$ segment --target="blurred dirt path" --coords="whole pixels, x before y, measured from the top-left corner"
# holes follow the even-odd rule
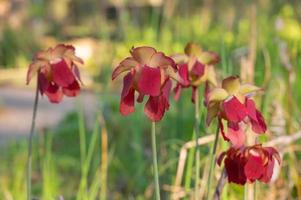
[[[30,89],[22,89],[10,87],[1,87],[0,90],[0,144],[3,144],[12,139],[26,137],[29,131],[32,115],[32,110],[34,99],[35,91]],[[58,124],[64,117],[67,113],[75,109],[76,106],[76,102],[75,98],[70,98],[64,97],[64,101],[59,104],[50,104],[46,97],[41,97],[39,100],[39,105],[36,124],[38,129],[52,127]],[[88,120],[93,115],[97,101],[95,96],[88,92],[83,92],[80,96],[81,100],[83,103],[85,111],[85,115],[87,115]]]

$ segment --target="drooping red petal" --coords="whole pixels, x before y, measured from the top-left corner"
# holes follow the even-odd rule
[[[222,135],[224,140],[226,141],[230,141],[228,137],[227,139],[227,137],[224,130],[224,126],[221,118],[219,116],[218,121],[218,123],[219,129]]]
[[[196,93],[196,91],[198,88],[194,86],[192,86],[192,92],[191,99],[192,103],[195,103]]]
[[[238,130],[233,129],[229,127],[228,128],[228,132],[226,136],[230,141],[233,147],[235,148],[239,148],[244,145],[244,144],[246,137],[242,129],[239,128]]]
[[[77,96],[80,92],[80,86],[79,84],[75,79],[74,82],[67,87],[63,87],[63,92],[66,96],[73,97]]]
[[[224,162],[225,163],[225,167],[228,177],[229,184],[230,182],[238,184],[243,185],[246,183],[246,177],[244,173],[244,163],[243,159],[242,159],[237,156],[233,158],[227,157]]]
[[[124,77],[123,84],[123,89],[121,94],[120,109],[120,113],[123,115],[127,115],[133,112],[134,112],[135,108],[134,107],[135,95],[135,91],[133,87],[132,86],[133,80],[133,76],[131,72],[130,72]]]
[[[243,104],[234,96],[232,96],[223,102],[223,108],[226,119],[226,120],[237,123],[238,122],[242,121],[247,115],[247,110]]]
[[[63,93],[59,86],[55,84],[50,84],[47,89],[48,90],[44,91],[45,94],[48,98],[51,103],[58,103],[62,100],[63,96]]]
[[[189,74],[188,67],[187,63],[183,63],[185,64],[180,64],[178,65],[179,69],[179,71],[178,72],[183,81],[182,85],[184,86],[188,86],[190,83],[189,78]]]
[[[138,82],[138,86],[139,92],[143,93],[142,94],[154,96],[158,96],[160,95],[161,81],[161,74],[160,69],[156,68],[152,68],[147,66],[145,66],[141,68],[141,70]]]
[[[256,114],[257,120],[253,120],[251,119],[252,130],[256,133],[261,134],[266,132],[267,128],[266,124],[262,115],[258,110],[256,110]]]
[[[248,180],[250,180],[252,182],[262,177],[263,174],[265,170],[263,165],[264,165],[262,158],[259,156],[250,155],[250,156],[247,161],[245,166],[244,167],[245,174]]]
[[[144,111],[145,113],[151,121],[159,121],[161,120],[163,116],[165,111],[166,100],[162,95],[160,96],[154,97],[150,96],[144,108]]]
[[[176,102],[177,101],[179,100],[182,88],[181,84],[178,83],[174,89],[175,94],[174,98]]]
[[[256,112],[256,108],[255,104],[253,100],[249,98],[246,98],[246,106],[248,113],[248,115],[251,119],[256,120],[257,120]]]
[[[141,101],[142,103],[145,95],[139,93],[138,97],[137,98],[137,102],[141,103]]]
[[[64,59],[61,59],[60,61],[51,65],[53,80],[57,85],[64,87],[66,87],[74,82],[75,78],[74,75],[71,70],[68,66]]]
[[[204,75],[205,69],[205,65],[197,61],[196,61],[193,66],[191,71],[193,75],[198,76],[196,77],[200,77]]]
[[[267,183],[271,180],[273,173],[274,167],[274,163],[275,163],[274,159],[270,160],[269,161],[265,167],[265,169],[263,175],[260,179],[260,181]]]
[[[42,95],[43,95],[45,91],[46,91],[50,84],[49,82],[43,73],[39,73],[38,76],[38,84],[39,90],[41,94]]]

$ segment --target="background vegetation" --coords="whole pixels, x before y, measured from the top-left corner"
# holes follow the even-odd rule
[[[25,73],[34,53],[60,42],[75,44],[78,55],[85,60],[85,65],[81,70],[84,76],[85,89],[98,99],[93,119],[89,121],[83,114],[86,106],[78,99],[78,109],[68,114],[58,126],[39,130],[35,139],[34,154],[34,196],[45,200],[59,199],[61,195],[65,199],[152,199],[153,190],[151,164],[150,124],[142,111],[141,104],[133,115],[125,118],[119,115],[119,94],[121,87],[121,80],[111,83],[111,72],[118,62],[127,55],[131,46],[146,45],[153,46],[169,54],[182,52],[187,42],[193,41],[198,43],[206,49],[218,52],[223,60],[216,68],[220,79],[232,74],[245,75],[248,67],[254,66],[254,82],[265,89],[265,93],[257,99],[269,124],[269,133],[260,139],[265,141],[299,132],[301,125],[300,115],[301,87],[301,1],[263,0],[252,1],[204,0],[101,0],[26,0],[20,1],[0,0],[0,86],[24,87]],[[193,106],[190,101],[190,91],[184,91],[184,97],[177,103],[172,101],[172,105],[165,118],[158,124],[159,170],[163,199],[169,199],[172,193],[181,147],[193,138]],[[281,171],[277,179],[268,185],[256,184],[257,199],[301,199],[301,161],[300,140],[288,145],[279,146],[284,160]],[[25,199],[25,171],[27,140],[18,138],[1,145],[0,162],[0,199],[9,200]],[[189,149],[182,186],[189,195],[189,189],[193,187],[193,149]],[[228,184],[223,193],[223,199],[242,199],[243,187]],[[203,174],[202,187],[205,183],[210,148],[211,143],[201,146],[201,162]],[[214,125],[207,129],[202,125],[201,132],[203,136],[214,133]],[[221,168],[216,167],[213,186],[219,177]],[[227,144],[219,142],[218,153],[227,148]],[[204,123],[205,111],[201,105],[202,120]]]

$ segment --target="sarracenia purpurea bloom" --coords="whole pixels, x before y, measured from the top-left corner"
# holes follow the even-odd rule
[[[132,48],[130,51],[131,56],[124,59],[115,69],[112,74],[112,80],[122,73],[127,72],[123,80],[123,88],[121,93],[120,108],[120,113],[123,115],[128,115],[135,111],[135,93],[139,93],[136,101],[140,103],[143,102],[144,96],[149,96],[144,108],[144,112],[151,121],[160,121],[164,115],[165,111],[169,109],[169,95],[172,85],[171,78],[181,82],[181,79],[177,73],[177,68],[173,59],[151,47],[145,46],[140,47]]]
[[[217,53],[209,51],[204,51],[201,47],[194,43],[188,43],[185,48],[184,54],[177,54],[172,56],[176,62],[178,66],[180,76],[183,80],[183,82],[178,82],[174,89],[175,95],[175,100],[179,100],[181,92],[183,88],[192,88],[192,94],[191,98],[192,102],[195,102],[195,93],[197,89],[201,84],[205,84],[206,87],[205,92],[208,90],[207,87],[214,86],[217,84],[215,71],[213,66],[218,63],[220,59]]]
[[[62,99],[64,95],[71,97],[77,96],[80,91],[80,85],[81,81],[78,66],[83,64],[83,60],[75,55],[75,48],[70,45],[59,44],[53,48],[38,52],[34,57],[33,62],[30,64],[27,75],[27,85],[31,81],[32,77],[37,74],[38,78],[38,85],[41,95],[45,94],[48,98],[50,102],[55,103],[59,103]]]

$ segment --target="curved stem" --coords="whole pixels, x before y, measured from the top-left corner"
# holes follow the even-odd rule
[[[207,192],[206,199],[208,200],[210,196],[211,183],[212,177],[212,173],[214,168],[215,158],[215,157],[217,146],[219,135],[219,126],[217,126],[217,127],[214,143],[210,158],[210,166],[208,178],[207,185]]]
[[[153,170],[154,174],[155,190],[156,200],[160,200],[160,191],[159,182],[158,169],[157,158],[156,141],[156,126],[155,122],[152,122],[152,129],[151,133],[152,137],[152,147],[153,163]]]
[[[28,148],[27,167],[27,173],[26,177],[27,187],[27,200],[31,200],[31,183],[32,165],[32,152],[33,138],[35,127],[36,116],[37,112],[39,95],[38,80],[37,78],[37,83],[36,88],[35,97],[33,109],[32,121],[31,125],[29,138],[28,141]]]
[[[200,121],[199,110],[199,92],[198,87],[195,92],[195,128],[194,126],[195,132],[195,137],[196,147],[195,160],[196,164],[195,169],[195,190],[194,195],[195,193],[195,198],[193,199],[200,199],[198,198],[199,194],[199,188],[200,166],[200,149],[198,143],[198,138],[200,137],[199,130]]]

